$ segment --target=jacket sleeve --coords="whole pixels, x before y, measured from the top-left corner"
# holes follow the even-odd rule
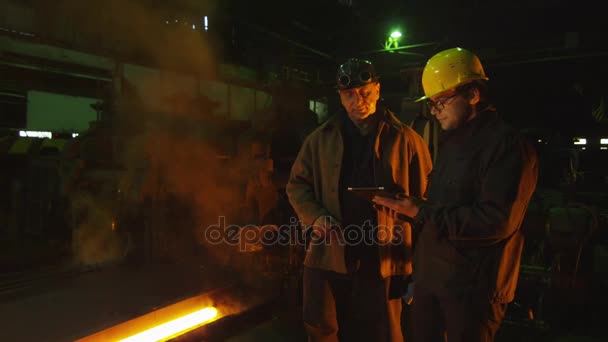
[[[445,236],[450,240],[475,245],[489,245],[497,243],[510,236],[519,228],[519,224],[513,224],[514,220],[510,220],[511,210],[515,202],[518,198],[518,194],[527,180],[522,178],[522,171],[524,163],[522,153],[524,146],[522,140],[514,137],[509,137],[498,144],[494,151],[481,181],[481,189],[478,197],[472,206],[460,206],[436,205],[429,203],[422,204],[419,213],[415,219],[430,220],[437,229],[439,236]],[[526,163],[535,163],[535,159],[526,161]],[[531,181],[529,185],[534,187],[536,183]]]
[[[418,134],[413,131],[412,137],[408,139],[409,143],[409,148],[411,156],[408,167],[409,187],[409,195],[420,198],[425,198],[428,180],[428,176],[432,169],[432,162],[429,150],[423,139]]]
[[[311,227],[318,217],[331,214],[318,202],[314,189],[314,159],[311,136],[309,136],[304,142],[292,167],[287,185],[286,190],[290,203],[301,221],[305,229]]]

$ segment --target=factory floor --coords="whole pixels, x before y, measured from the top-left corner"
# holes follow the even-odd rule
[[[227,339],[226,342],[260,342],[264,341],[271,342],[285,341],[302,342],[306,341],[306,334],[299,315],[295,313],[284,312],[274,316],[270,319],[248,330]]]
[[[226,342],[253,342],[306,341],[306,335],[303,327],[300,321],[295,321],[295,315],[289,314],[282,316],[277,316],[244,332],[226,340]],[[541,332],[519,327],[503,325],[496,337],[495,342],[511,342],[515,341],[522,342],[604,342],[608,341],[607,336],[594,336],[582,335],[569,332]]]
[[[523,326],[510,321],[505,321],[497,334],[495,342],[511,342],[515,341],[522,342],[604,342],[608,341],[608,333],[600,326],[591,329],[587,329],[587,332],[579,331],[567,325],[558,327],[541,329],[537,327]],[[277,310],[270,318],[235,335],[225,340],[227,342],[270,342],[289,341],[302,342],[307,340],[306,335],[301,319],[301,315],[293,310],[284,310]],[[197,341],[215,341],[212,339],[200,339]],[[411,341],[411,337],[406,336],[404,341]]]
[[[24,272],[18,276],[0,275],[0,320],[4,323],[0,333],[0,341],[74,341],[189,297],[205,292],[233,286],[238,275],[226,270],[213,269],[196,263],[128,263],[99,269],[76,269],[71,265],[58,265],[30,272]],[[290,279],[291,285],[283,283],[281,288],[275,287],[269,299],[236,314],[227,316],[198,330],[172,340],[176,342],[194,341],[203,342],[219,341],[238,342],[306,341],[306,337],[301,318],[301,306],[295,279]],[[567,322],[551,330],[532,328],[510,323],[504,323],[496,338],[497,342],[517,341],[522,342],[591,342],[608,341],[602,325],[601,315],[593,311],[585,313],[594,323],[587,330],[573,329]],[[243,287],[242,298],[261,297],[255,288]]]
[[[98,269],[81,269],[69,264],[59,265],[11,275],[3,274],[0,278],[0,320],[3,324],[0,330],[0,341],[73,341],[201,293],[222,288],[228,286],[230,277],[223,277],[217,272],[211,273],[199,265],[191,264],[183,265],[171,263],[138,263],[117,265]]]

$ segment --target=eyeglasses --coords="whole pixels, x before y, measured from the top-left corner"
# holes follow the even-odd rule
[[[428,108],[431,112],[434,108],[436,112],[440,112],[444,109],[446,104],[450,99],[455,97],[456,96],[460,93],[456,93],[452,95],[436,101],[429,99],[425,102]]]
[[[340,88],[346,88],[351,84],[352,80],[350,75],[345,73],[344,73],[338,77],[338,83]],[[369,71],[363,71],[358,74],[358,81],[362,84],[371,83],[373,78],[372,75]]]

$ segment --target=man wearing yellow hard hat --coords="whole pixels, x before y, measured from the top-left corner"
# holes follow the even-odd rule
[[[411,197],[399,200],[375,196],[375,202],[412,218],[421,227],[414,254],[414,280],[416,285],[412,311],[414,341],[437,341],[446,336],[449,341],[492,341],[503,320],[507,304],[513,300],[517,283],[521,253],[524,241],[520,226],[537,182],[537,161],[535,152],[529,143],[517,131],[502,120],[488,96],[488,79],[478,57],[470,51],[460,48],[452,48],[438,53],[429,59],[423,71],[422,80],[425,95],[418,100],[425,102],[443,130],[433,172],[430,177],[425,200]]]

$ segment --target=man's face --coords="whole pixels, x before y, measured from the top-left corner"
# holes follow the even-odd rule
[[[339,91],[341,102],[348,114],[351,120],[355,122],[364,120],[372,114],[376,112],[376,104],[380,97],[380,84],[377,82],[373,82],[360,87],[343,90]]]
[[[430,99],[430,111],[432,115],[434,115],[443,130],[450,130],[455,129],[461,126],[466,122],[470,120],[475,116],[474,109],[474,104],[478,100],[469,98],[467,94],[459,93],[455,91],[451,91],[446,94],[441,94]],[[472,94],[474,98],[477,94]]]

